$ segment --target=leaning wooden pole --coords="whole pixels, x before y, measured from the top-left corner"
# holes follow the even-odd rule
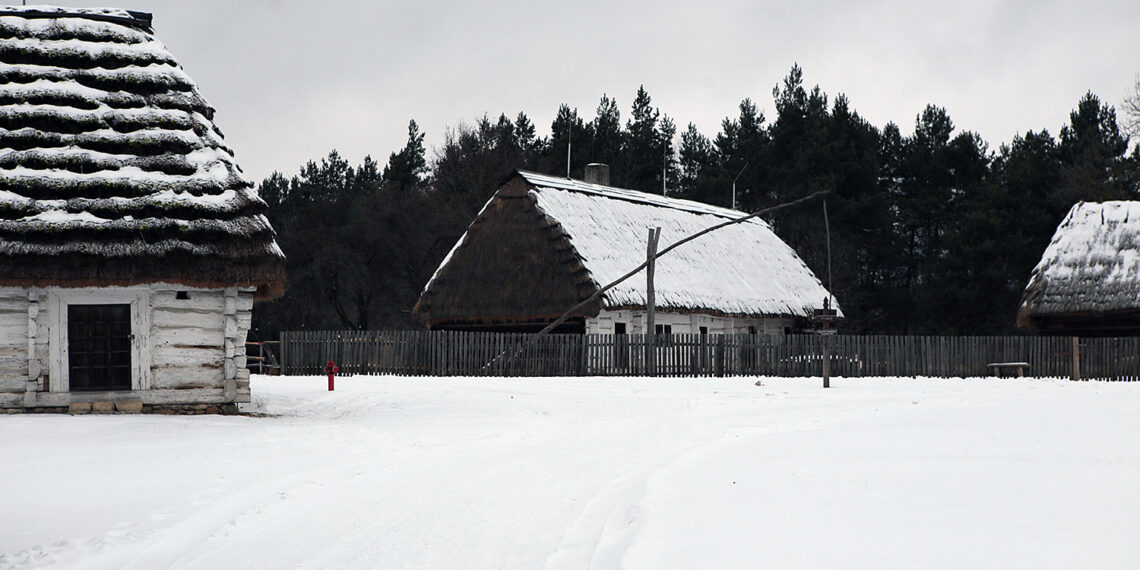
[[[656,260],[678,247],[714,231],[750,220],[765,214],[797,205],[831,193],[823,189],[798,199],[766,208],[741,217],[711,226],[684,238],[657,252],[651,259]],[[606,292],[637,274],[648,266],[649,260],[638,266],[614,281],[600,288],[589,297],[570,308],[557,319],[532,336],[527,342],[518,344],[511,354],[509,358],[513,359],[527,347],[531,346],[544,336],[566,321],[575,312],[593,302]],[[499,360],[506,356],[508,351],[505,351],[484,366],[484,371],[488,369]]]

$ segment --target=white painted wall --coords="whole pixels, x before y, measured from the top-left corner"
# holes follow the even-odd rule
[[[749,334],[749,326],[756,327],[757,334],[780,335],[785,334],[785,328],[794,326],[794,318],[736,318],[702,314],[686,314],[657,311],[655,315],[655,324],[671,325],[673,334],[698,334],[702,326],[707,327],[708,334]],[[586,319],[586,333],[591,334],[614,334],[614,324],[618,322],[626,322],[626,333],[631,334],[646,334],[646,311],[631,310],[613,311],[602,310],[597,317]]]
[[[28,364],[29,345],[36,341],[29,341],[29,302],[26,290],[15,288],[0,288],[0,392],[25,392],[27,388],[29,362]]]
[[[152,404],[177,404],[249,402],[245,341],[251,322],[253,289],[197,289],[171,284],[150,284],[130,287],[81,288],[0,288],[0,407],[65,406],[72,401],[124,398],[136,398]],[[131,304],[132,345],[132,391],[128,393],[70,392],[67,375],[68,365],[66,307],[71,304]],[[180,291],[188,298],[178,298]]]

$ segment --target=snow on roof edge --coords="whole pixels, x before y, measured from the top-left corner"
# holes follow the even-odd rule
[[[1115,200],[1100,202],[1077,202],[1059,224],[1026,285],[1019,308],[1018,322],[1027,322],[1031,317],[1083,312],[1101,313],[1140,308],[1140,202]]]
[[[611,198],[704,214],[709,214],[734,219],[749,215],[749,213],[690,200],[657,195],[635,190],[591,183],[568,178],[564,178],[527,171],[519,170],[518,174],[533,185],[605,196]],[[756,220],[767,225],[763,220]]]

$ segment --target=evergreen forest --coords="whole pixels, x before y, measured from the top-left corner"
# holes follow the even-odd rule
[[[831,97],[818,87],[806,87],[801,67],[795,66],[773,89],[774,116],[766,117],[751,99],[744,99],[711,139],[691,123],[680,130],[675,119],[655,107],[644,88],[638,90],[626,117],[616,99],[603,94],[592,118],[562,104],[545,137],[525,114],[486,116],[448,130],[442,145],[429,153],[415,120],[409,122],[406,144],[381,164],[369,157],[353,166],[334,150],[290,176],[276,172],[257,185],[288,261],[289,289],[284,297],[258,306],[250,340],[272,340],[281,329],[422,329],[410,312],[427,280],[494,190],[517,168],[580,179],[586,163],[609,163],[613,185],[730,207],[735,185],[737,209],[751,212],[826,189],[828,197],[779,211],[765,219],[831,289],[848,316],[840,329],[851,334],[1011,334],[1023,287],[1060,221],[1075,202],[1140,198],[1140,151],[1134,150],[1114,108],[1090,92],[1080,99],[1055,135],[1045,128],[1016,135],[1011,142],[992,148],[974,132],[957,128],[946,109],[930,104],[908,125],[874,126],[861,117],[844,95]],[[829,277],[824,208],[830,230],[831,273]],[[662,236],[662,247],[682,237]]]

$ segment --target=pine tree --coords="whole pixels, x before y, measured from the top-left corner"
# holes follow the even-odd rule
[[[725,118],[722,122],[722,130],[717,136],[714,143],[720,158],[719,178],[717,186],[722,186],[731,203],[731,188],[733,179],[737,182],[738,208],[745,210],[756,209],[764,201],[758,198],[765,170],[764,162],[770,139],[768,132],[764,125],[765,119],[751,99],[746,98],[738,106],[739,115],[736,119]]]
[[[1128,139],[1119,130],[1114,109],[1106,104],[1101,104],[1098,97],[1089,92],[1079,101],[1077,109],[1070,114],[1070,124],[1062,128],[1060,134],[1059,154],[1062,164],[1062,178],[1061,185],[1053,199],[1059,207],[1068,207],[1082,200],[1101,201],[1136,197],[1136,188],[1130,185],[1131,178],[1128,173],[1132,166],[1124,155],[1128,149]]]
[[[638,90],[632,106],[631,117],[627,123],[624,154],[625,160],[614,177],[619,185],[652,193],[661,193],[660,175],[664,151],[661,147],[658,126],[660,112],[652,106],[651,98],[642,85]]]
[[[544,154],[545,161],[548,165],[547,170],[552,173],[562,176],[566,175],[568,168],[567,161],[568,147],[571,151],[570,156],[569,173],[580,177],[584,166],[588,160],[583,155],[582,149],[588,148],[585,123],[578,115],[576,109],[571,109],[567,104],[562,103],[551,126],[551,138]]]
[[[684,198],[728,207],[730,199],[724,192],[717,192],[719,156],[710,140],[701,133],[693,123],[689,123],[687,129],[682,133],[679,154],[679,172],[678,195]]]
[[[271,175],[262,181],[258,186],[258,194],[267,205],[268,211],[272,213],[278,210],[288,200],[289,186],[289,181],[281,172],[274,171]]]
[[[519,112],[514,122],[515,138],[524,156],[524,165],[533,168],[539,152],[544,143],[542,139],[538,138],[536,134],[536,130],[534,125],[525,113]]]
[[[409,191],[417,188],[422,184],[427,172],[427,165],[424,146],[424,134],[420,132],[416,120],[410,120],[408,126],[408,136],[405,145],[401,150],[390,155],[388,163],[384,168],[380,178],[385,188],[392,191]]]
[[[587,163],[597,162],[609,165],[616,170],[624,142],[620,114],[616,101],[603,94],[596,111],[596,116],[587,128],[589,135],[590,143],[588,148],[582,147],[584,153],[583,160]]]
[[[659,177],[662,187],[666,189],[666,193],[674,194],[678,192],[679,174],[674,141],[676,137],[676,126],[673,120],[667,115],[662,115],[658,128],[657,134],[658,144],[661,151],[661,170]]]

